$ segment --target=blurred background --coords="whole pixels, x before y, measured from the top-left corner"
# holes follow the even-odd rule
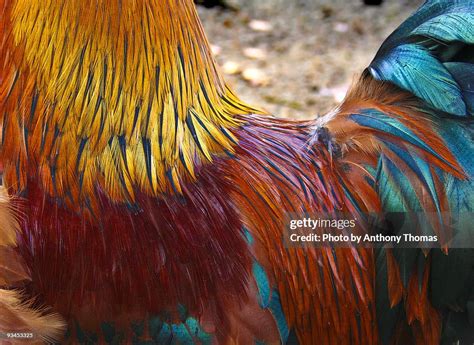
[[[304,119],[309,119],[327,112],[340,102],[355,76],[361,72],[370,62],[384,39],[424,1],[384,0],[381,6],[368,6],[359,0],[226,0],[227,8],[198,6],[198,10],[217,60],[225,74],[227,80],[245,101],[264,108],[277,116]],[[213,0],[217,3],[223,0]]]

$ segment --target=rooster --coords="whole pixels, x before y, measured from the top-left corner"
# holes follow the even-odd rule
[[[449,248],[449,239],[474,235],[468,214],[473,211],[474,141],[474,1],[428,0],[385,41],[374,59],[335,110],[313,121],[298,122],[275,118],[241,100],[225,82],[212,56],[192,0],[99,0],[88,3],[78,0],[0,0],[0,91],[1,159],[4,189],[0,202],[0,335],[5,343],[56,341],[74,344],[355,344],[447,344],[472,342],[474,311],[474,250]],[[286,240],[288,221],[318,214],[345,214],[359,220],[362,231],[370,231],[369,214],[389,214],[395,212],[431,215],[419,227],[445,241],[440,249],[411,249],[288,245]],[[392,223],[391,234],[402,230]]]

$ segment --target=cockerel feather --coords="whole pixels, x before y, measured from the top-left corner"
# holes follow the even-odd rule
[[[34,305],[34,301],[30,298],[25,298],[20,291],[15,289],[21,286],[22,282],[29,280],[30,276],[26,268],[23,260],[14,249],[17,243],[16,236],[19,230],[19,223],[16,217],[14,204],[7,195],[3,187],[0,190],[0,332],[4,335],[15,333],[35,333],[35,338],[31,343],[38,344],[44,341],[51,341],[58,338],[64,330],[65,326],[64,322],[58,315],[49,312]],[[2,343],[9,344],[14,341],[3,336]]]
[[[473,1],[429,1],[390,36],[338,108],[316,121],[295,122],[274,118],[240,100],[226,85],[215,64],[192,2],[183,0],[100,0],[89,6],[77,0],[44,1],[0,0],[0,86],[1,156],[5,184],[10,194],[23,198],[18,236],[0,236],[16,262],[21,284],[4,281],[5,288],[21,287],[24,292],[9,301],[34,298],[34,304],[20,304],[37,316],[36,305],[47,305],[66,319],[69,328],[62,340],[69,343],[206,344],[281,344],[298,339],[300,344],[436,344],[470,340],[468,330],[472,311],[474,279],[472,249],[451,249],[447,243],[438,249],[292,247],[284,241],[289,216],[302,217],[313,214],[348,214],[361,220],[363,232],[368,228],[364,215],[395,212],[435,214],[420,226],[425,233],[438,235],[442,240],[473,235],[469,225],[450,221],[473,209],[473,160],[472,87],[474,58],[472,24]],[[0,321],[0,331],[10,324]],[[453,281],[448,287],[443,276]]]
[[[135,185],[153,197],[166,192],[181,192],[181,182],[192,179],[196,168],[218,156],[233,152],[234,142],[230,129],[239,126],[233,115],[260,111],[244,104],[228,88],[217,71],[194,8],[174,1],[105,1],[89,7],[78,1],[50,1],[37,3],[4,0],[0,6],[5,9],[2,22],[4,27],[1,53],[4,57],[2,73],[2,97],[5,109],[9,110],[4,118],[3,137],[17,137],[19,142],[6,143],[10,158],[3,157],[5,180],[19,192],[25,189],[27,174],[38,174],[45,189],[49,194],[77,207],[95,207],[98,198],[94,190],[99,177],[101,188],[117,201],[135,202]],[[38,167],[36,172],[28,171],[27,159],[34,159]],[[18,106],[18,96],[23,100]],[[13,118],[22,118],[20,123]]]

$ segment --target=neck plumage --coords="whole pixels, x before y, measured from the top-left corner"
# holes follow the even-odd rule
[[[23,125],[29,134],[26,155],[36,157],[41,168],[40,175],[50,194],[58,195],[67,190],[70,198],[74,201],[89,193],[98,178],[102,188],[115,200],[133,201],[136,186],[152,195],[168,192],[180,192],[180,180],[194,178],[196,167],[206,162],[211,162],[215,156],[232,152],[235,144],[232,129],[240,125],[234,115],[259,111],[241,102],[226,85],[215,64],[192,1],[179,0],[97,0],[90,4],[81,0],[50,0],[40,1],[18,0],[8,9],[12,28],[12,43],[16,52],[18,67],[35,108]],[[58,152],[54,159],[50,152]],[[11,184],[22,185],[17,180]]]

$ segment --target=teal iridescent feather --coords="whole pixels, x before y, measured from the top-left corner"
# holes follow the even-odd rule
[[[471,66],[474,62],[474,55],[466,52],[471,52],[474,41],[474,1],[428,1],[423,6],[384,42],[369,68],[370,72],[375,79],[391,82],[417,96],[435,109],[452,115],[463,116],[472,116],[472,83],[467,81],[474,79],[474,71]],[[458,62],[464,65],[457,66]]]
[[[252,272],[256,282],[257,282],[257,286],[259,293],[259,303],[262,308],[268,308],[270,302],[271,294],[270,284],[266,273],[263,267],[256,261],[253,262]]]
[[[461,90],[449,72],[437,58],[433,56],[431,52],[423,46],[416,44],[404,44],[394,48],[386,55],[382,59],[377,59],[371,64],[370,69],[372,74],[376,79],[381,80],[390,81],[402,88],[411,92],[437,109],[456,115],[466,116],[466,106],[462,98]]]
[[[426,144],[403,124],[382,111],[367,109],[351,116],[352,120],[363,126],[385,133],[400,140],[381,139],[387,150],[410,169],[425,187],[439,212],[440,204],[435,181],[439,181],[444,189],[455,222],[452,228],[455,237],[465,238],[465,243],[471,243],[474,236],[471,216],[474,209],[474,123],[474,0],[432,0],[427,2],[397,29],[383,44],[368,70],[374,79],[394,84],[400,88],[410,92],[421,100],[421,109],[429,117],[434,129],[462,168],[466,179],[460,179],[437,168],[430,169],[427,159],[403,145],[403,140],[433,154],[434,148],[426,149]],[[474,326],[474,252],[472,248],[460,249],[451,249],[447,255],[437,248],[430,251],[431,267],[430,294],[433,304],[443,315],[443,325],[442,344],[473,342],[472,331]],[[383,208],[386,212],[424,212],[423,203],[419,198],[406,172],[386,155],[380,155],[378,169],[369,169],[374,177]],[[385,249],[376,249],[376,261],[377,277],[376,286],[379,333],[383,344],[388,344],[398,322],[406,317],[401,303],[391,308],[388,296],[387,281],[387,266]],[[405,286],[415,269],[427,263],[420,250],[394,250],[394,256],[399,266],[402,281]]]
[[[198,321],[194,317],[186,316],[182,323],[176,324],[172,324],[164,322],[158,317],[150,318],[147,322],[149,337],[145,334],[145,322],[134,322],[130,325],[132,338],[127,340],[122,329],[120,332],[112,323],[103,322],[101,326],[101,333],[96,334],[83,331],[79,324],[75,328],[76,339],[74,343],[91,345],[98,344],[100,339],[102,343],[113,345],[126,344],[131,343],[135,345],[159,345],[163,344],[174,345],[208,345],[212,344],[213,336],[203,331]],[[68,332],[68,336],[66,336],[66,341],[71,336],[71,332]],[[143,340],[146,338],[152,338],[148,340]]]
[[[282,344],[286,343],[289,336],[289,331],[285,316],[283,312],[278,292],[275,288],[271,288],[269,280],[264,268],[260,265],[256,259],[254,260],[252,271],[259,293],[258,299],[261,307],[265,309],[269,308],[275,320],[280,336]],[[244,228],[244,235],[251,246],[254,244],[254,238],[248,230]],[[257,340],[256,344],[266,345]]]
[[[463,62],[451,62],[443,64],[447,69],[461,89],[462,95],[464,100],[469,114],[474,114],[474,84],[473,80],[474,72],[474,64]]]

